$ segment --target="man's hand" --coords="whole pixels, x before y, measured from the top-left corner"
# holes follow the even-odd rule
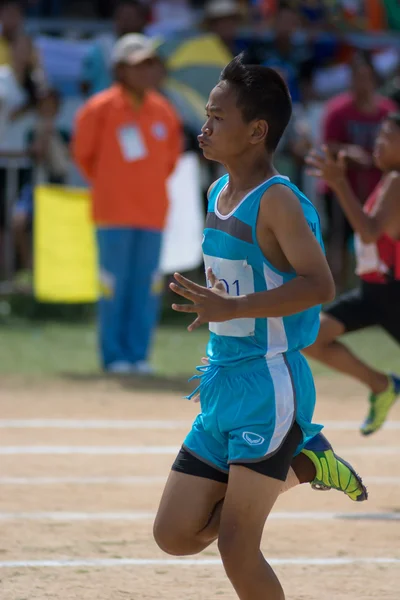
[[[172,309],[178,312],[193,313],[197,313],[197,317],[193,323],[188,327],[188,331],[193,331],[205,323],[227,321],[235,318],[236,309],[235,298],[228,295],[225,288],[224,284],[217,279],[210,267],[207,271],[207,278],[211,285],[211,289],[197,284],[175,272],[174,278],[180,285],[173,283],[170,284],[170,289],[177,294],[190,301],[194,304],[173,304]]]
[[[344,150],[340,151],[336,160],[326,145],[322,147],[323,154],[317,152],[314,150],[307,156],[306,161],[310,168],[307,170],[307,174],[322,179],[333,189],[346,178],[346,154]]]

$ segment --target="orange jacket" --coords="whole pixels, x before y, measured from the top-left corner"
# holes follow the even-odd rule
[[[167,100],[155,92],[148,92],[140,107],[135,109],[133,100],[120,85],[116,85],[92,97],[79,112],[76,119],[73,149],[75,161],[92,187],[93,218],[97,225],[131,227],[160,230],[164,228],[168,206],[166,183],[175,166],[182,148],[182,131],[177,115]]]

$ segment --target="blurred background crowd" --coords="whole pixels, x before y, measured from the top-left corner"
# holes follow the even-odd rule
[[[331,194],[305,174],[304,160],[310,149],[323,143],[346,150],[351,184],[362,204],[376,185],[380,176],[372,160],[373,145],[381,121],[388,112],[397,111],[400,101],[400,2],[396,0],[210,0],[25,0],[0,0],[0,291],[29,291],[32,272],[32,232],[35,186],[43,183],[73,186],[85,185],[89,180],[70,142],[76,135],[76,112],[94,97],[114,85],[117,61],[112,58],[116,41],[128,34],[143,34],[152,39],[156,52],[152,58],[152,87],[167,99],[182,123],[183,151],[198,153],[202,175],[199,183],[204,199],[209,185],[221,172],[219,166],[203,162],[196,143],[208,94],[217,81],[220,67],[242,51],[247,62],[269,66],[278,70],[288,83],[294,106],[293,118],[275,158],[277,168],[299,185],[319,209],[327,243],[329,261],[340,290],[351,285],[352,255],[352,231]],[[138,144],[138,140],[128,131],[129,143]],[[138,91],[138,81],[131,83],[133,93]],[[164,210],[158,199],[153,210]],[[161,139],[165,133],[159,128],[156,135]],[[141,176],[135,172],[132,184]]]

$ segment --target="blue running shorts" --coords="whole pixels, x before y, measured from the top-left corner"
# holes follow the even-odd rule
[[[257,358],[238,365],[223,367],[211,365],[203,369],[199,388],[200,394],[201,412],[193,423],[192,429],[184,441],[183,448],[198,459],[220,471],[228,473],[230,464],[249,464],[265,461],[274,456],[280,450],[296,421],[302,431],[302,439],[296,451],[295,456],[322,429],[321,425],[312,424],[316,396],[312,373],[306,360],[298,351],[284,354],[280,354],[268,360]]]

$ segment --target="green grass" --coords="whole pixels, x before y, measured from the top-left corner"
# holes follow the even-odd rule
[[[94,374],[100,372],[97,351],[97,338],[94,324],[64,324],[49,322],[32,322],[21,320],[13,320],[0,326],[0,374],[21,374],[52,375],[68,373],[79,374]],[[207,340],[207,329],[190,334],[183,327],[171,326],[164,326],[159,328],[156,336],[152,361],[157,371],[162,375],[190,375],[204,354]]]
[[[72,323],[35,322],[23,320],[8,319],[0,324],[0,374],[32,374],[44,376],[69,373],[79,375],[99,373],[95,324]],[[153,355],[153,363],[159,375],[180,376],[190,376],[204,354],[208,336],[206,327],[189,335],[184,326],[176,323],[172,325],[164,325],[159,328],[156,337]],[[349,335],[345,341],[364,358],[379,368],[386,370],[400,371],[400,354],[398,346],[383,332],[378,329],[373,329],[361,333]],[[330,373],[327,369],[316,364],[312,364],[315,375]]]

